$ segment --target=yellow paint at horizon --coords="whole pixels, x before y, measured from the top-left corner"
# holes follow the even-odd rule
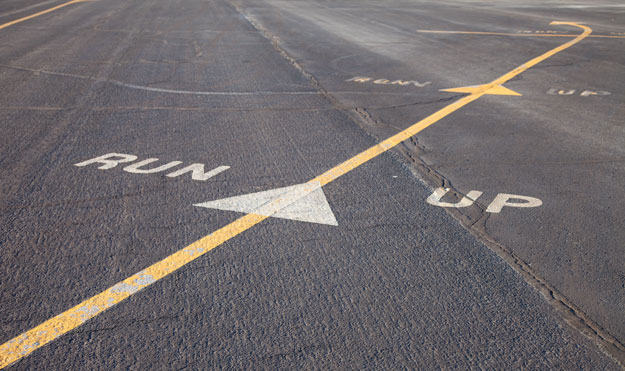
[[[0,346],[0,369],[8,366],[115,305],[194,260],[241,233],[251,228],[269,217],[250,213],[225,226],[156,263],[75,306],[12,339]],[[568,25],[582,28],[583,32],[573,39],[521,65],[487,84],[471,87],[470,94],[448,105],[404,130],[362,152],[311,180],[308,182],[318,182],[323,186],[383,153],[464,106],[487,94],[500,94],[504,92],[509,95],[509,89],[502,89],[501,85],[540,62],[577,43],[589,35],[592,31],[589,27],[571,22],[551,22],[552,25]],[[271,202],[281,202],[280,198]],[[297,202],[296,198],[290,202]]]
[[[485,35],[504,36],[527,37],[569,37],[571,38],[576,37],[579,35],[571,34],[543,33],[527,33],[523,32],[515,33],[490,32],[484,31],[465,31],[443,30],[416,30],[416,32],[423,33],[455,34],[468,35]],[[600,35],[594,34],[587,37],[594,38],[625,38],[625,35]]]
[[[71,0],[71,1],[64,3],[28,16],[23,17],[0,25],[0,30],[4,29],[18,23],[43,15],[54,11],[69,5],[76,3],[84,2],[90,0]]]

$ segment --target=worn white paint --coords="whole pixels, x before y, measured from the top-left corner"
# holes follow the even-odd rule
[[[113,153],[109,153],[104,155],[75,164],[75,166],[81,167],[93,164],[99,164],[98,169],[104,170],[113,168],[122,163],[129,163],[135,161],[139,157],[129,154]],[[195,163],[166,174],[166,176],[171,178],[180,176],[191,172],[191,179],[198,181],[204,181],[217,175],[231,167],[229,166],[219,166],[207,172],[204,171],[205,165],[201,163]],[[149,158],[126,166],[123,170],[130,173],[141,174],[150,174],[162,172],[182,164],[182,161],[172,161],[162,165],[146,169],[143,167],[159,160],[156,158]]]
[[[485,211],[492,213],[499,213],[504,207],[527,208],[537,207],[542,205],[542,201],[538,198],[526,196],[501,193],[500,192],[490,204]],[[515,202],[511,200],[519,200]]]
[[[567,90],[563,89],[551,88],[546,91],[547,94],[554,95],[571,95],[575,94],[577,90],[575,89],[569,89]],[[585,97],[591,96],[595,95],[600,96],[610,95],[611,93],[607,91],[598,91],[584,90],[578,95]]]
[[[118,164],[123,163],[131,162],[136,160],[137,156],[132,155],[128,154],[112,153],[107,153],[109,154],[102,155],[86,161],[75,164],[75,166],[81,167],[98,163],[102,165],[97,168],[104,170],[113,168],[117,166]]]
[[[440,201],[442,198],[450,189],[441,187],[436,189],[426,200],[426,202],[432,205],[442,207],[450,207],[459,208],[471,206],[482,194],[482,192],[473,190],[471,191],[458,202],[454,203],[444,202]]]
[[[498,213],[505,207],[528,208],[541,206],[543,202],[539,199],[534,197],[501,193],[500,192],[489,205],[485,212]],[[432,205],[441,207],[458,208],[469,207],[481,196],[483,192],[474,190],[471,191],[458,202],[454,203],[440,201],[450,189],[441,187],[434,190],[434,191],[426,200],[427,203]]]
[[[195,204],[194,206],[223,210],[257,214],[267,216],[300,221],[338,226],[338,224],[319,182],[310,182],[301,184],[259,192]]]
[[[612,93],[605,91],[594,91],[586,90],[582,92],[581,91],[580,95],[585,97],[593,95],[598,95],[602,96],[605,95],[609,95]]]
[[[182,175],[186,173],[191,172],[191,176],[193,180],[204,181],[210,178],[215,176],[220,173],[230,168],[230,166],[220,166],[207,172],[204,172],[204,164],[199,163],[195,163],[188,166],[165,175],[168,177],[176,177]]]
[[[123,170],[130,173],[143,174],[148,174],[160,172],[169,169],[178,165],[182,163],[181,161],[172,161],[168,163],[149,169],[140,169],[144,166],[159,160],[156,158],[149,158],[145,160],[143,160],[125,167]]]
[[[374,84],[381,85],[396,85],[405,86],[412,85],[416,87],[424,87],[432,83],[428,81],[422,83],[415,80],[398,80],[390,81],[392,80],[382,78],[373,80],[374,78],[362,76],[355,76],[344,81],[346,82],[350,82],[365,83],[370,82]]]
[[[574,89],[570,89],[568,90],[551,88],[545,93],[552,95],[570,95],[574,94],[576,90]]]

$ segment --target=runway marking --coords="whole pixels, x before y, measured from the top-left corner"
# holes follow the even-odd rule
[[[494,213],[500,213],[503,207],[530,208],[537,207],[542,205],[542,201],[540,199],[533,197],[518,195],[500,193],[496,197],[487,208],[485,212]],[[511,200],[521,200],[526,202],[511,202]]]
[[[135,161],[138,157],[130,154],[114,153],[110,153],[77,163],[73,166],[81,167],[93,164],[99,164],[98,169],[105,170],[113,168],[122,163],[129,163]],[[165,175],[168,177],[176,177],[190,172],[192,180],[205,181],[230,168],[229,166],[220,166],[207,172],[204,171],[205,165],[201,163],[194,163],[185,167],[176,170]],[[131,164],[123,168],[124,171],[137,174],[148,174],[161,172],[177,166],[183,163],[182,161],[172,161],[163,165],[146,169],[140,169],[151,163],[158,161],[158,158],[150,158]]]
[[[516,92],[501,85],[496,85],[483,92],[487,95],[503,95],[522,96],[522,94]],[[451,92],[468,93],[470,94],[477,90],[482,88],[482,85],[476,85],[474,86],[469,86],[454,88],[442,89],[439,91]]]
[[[279,188],[200,203],[193,205],[200,207],[258,214],[267,216],[313,223],[337,226],[338,224],[320,184],[316,182],[309,182],[301,184]]]
[[[462,197],[460,201],[453,203],[440,201],[445,194],[449,192],[450,188],[445,188],[441,187],[434,190],[434,191],[426,200],[427,203],[434,206],[445,207],[463,208],[473,205],[476,200],[481,196],[483,192],[475,190],[471,190],[467,195]]]
[[[28,16],[11,21],[0,25],[0,30],[25,21],[51,12],[69,5],[76,3],[85,2],[90,0],[72,0],[70,1],[45,10],[39,12]]]
[[[552,95],[562,95],[566,96],[576,94],[574,93],[578,90],[574,89],[561,89],[551,88],[546,91],[547,94]],[[593,96],[602,96],[611,95],[611,92],[605,91],[601,91],[583,90],[579,95],[584,97]]]
[[[362,83],[371,82],[378,85],[398,85],[403,86],[412,85],[418,87],[424,87],[432,83],[428,81],[421,83],[417,81],[413,80],[394,80],[392,81],[388,79],[376,79],[369,77],[360,76],[356,76],[349,79],[345,80],[345,82],[353,82]]]
[[[493,35],[504,36],[527,37],[575,37],[578,35],[572,34],[567,34],[533,33],[508,33],[492,32],[470,31],[437,30],[416,30],[417,32],[422,33],[454,34],[481,35]],[[625,36],[613,35],[590,35],[587,37],[594,38],[625,38]]]
[[[491,203],[487,207],[486,212],[493,213],[499,213],[505,207],[528,208],[540,207],[544,203],[540,199],[528,196],[499,193]],[[434,191],[426,200],[427,203],[434,206],[445,207],[462,208],[471,206],[481,196],[483,192],[475,190],[471,191],[459,201],[454,203],[446,202],[441,201],[442,197],[448,193],[450,189],[441,187],[434,190]],[[524,202],[510,202],[510,200],[520,200]]]
[[[56,316],[0,345],[0,368],[4,368],[70,331],[155,282],[170,274],[220,245],[268,218],[269,216],[250,213],[185,247],[171,255]],[[483,96],[490,89],[506,82],[540,62],[574,45],[589,35],[592,31],[589,27],[571,22],[551,22],[552,25],[567,25],[582,28],[583,32],[573,39],[519,66],[489,83],[481,85],[480,88],[439,110],[402,131],[360,153],[307,182],[316,187],[321,187],[387,151],[447,116]],[[276,199],[271,204],[279,204],[281,209],[298,200]],[[274,206],[273,211],[278,213],[279,209]],[[265,206],[270,209],[271,205]]]

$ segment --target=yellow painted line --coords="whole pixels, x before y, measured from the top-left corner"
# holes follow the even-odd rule
[[[11,21],[0,25],[0,30],[25,21],[34,18],[54,11],[69,5],[76,3],[87,1],[88,0],[74,0],[67,2],[39,12],[28,16]]]
[[[501,85],[497,85],[485,91],[485,95],[503,95],[522,96],[522,94],[518,93]],[[441,91],[451,92],[470,93],[470,94],[474,92],[482,87],[480,84],[475,86],[469,86],[454,88],[445,89],[441,89]]]
[[[461,31],[439,30],[417,30],[417,32],[422,33],[454,34],[485,35],[513,36],[518,37],[575,37],[578,35],[572,34],[543,34],[521,33],[508,33],[490,32],[468,31]],[[625,36],[613,35],[590,35],[587,37],[596,38],[625,38]]]
[[[0,346],[0,368],[4,368],[75,328],[153,283],[166,276],[269,217],[255,214],[247,214],[242,217],[156,263],[75,306],[16,337]],[[445,107],[378,144],[364,151],[313,179],[309,183],[319,182],[323,186],[392,148],[462,107],[485,95],[486,91],[509,80],[536,64],[573,45],[586,37],[592,32],[590,28],[575,23],[553,22],[551,24],[571,25],[581,28],[585,31],[574,39],[531,60],[487,84],[482,85],[472,93]],[[289,206],[282,200],[278,199],[271,202],[283,203],[284,207]]]

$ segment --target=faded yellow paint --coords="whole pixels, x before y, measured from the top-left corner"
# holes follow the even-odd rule
[[[408,85],[412,83],[414,84],[414,81],[409,80],[405,81],[400,80],[396,80],[390,83],[393,85],[399,85],[404,86]]]
[[[265,220],[268,216],[248,214],[240,218],[145,269],[118,283],[106,290],[5,343],[0,346],[0,368],[4,368],[75,328],[137,292],[180,268],[248,229]],[[535,58],[487,84],[481,85],[469,95],[459,99],[402,131],[347,160],[313,179],[309,183],[318,182],[323,186],[385,152],[443,118],[484,95],[489,89],[502,84],[536,64],[573,45],[588,36],[591,32],[590,28],[575,23],[553,22],[550,24],[560,24],[581,27],[584,32],[572,40]],[[279,203],[279,199],[271,202]]]
[[[417,30],[417,32],[422,33],[454,34],[481,35],[493,35],[504,36],[527,37],[567,37],[572,38],[578,36],[574,34],[562,34],[540,33],[527,33],[527,31],[522,31],[522,33],[509,33],[491,32],[469,31],[438,30]],[[594,38],[625,38],[625,36],[611,35],[590,35],[587,37]]]
[[[522,96],[522,94],[516,92],[501,85],[497,85],[491,87],[484,91],[484,95],[503,95]],[[456,88],[442,89],[441,91],[451,92],[468,93],[472,94],[478,90],[482,89],[483,85],[477,85],[475,86],[469,86]]]
[[[88,1],[89,0],[74,0],[67,2],[45,10],[39,12],[31,15],[14,20],[0,25],[0,30],[11,26],[18,23],[43,15],[64,7],[72,4],[77,3]]]

